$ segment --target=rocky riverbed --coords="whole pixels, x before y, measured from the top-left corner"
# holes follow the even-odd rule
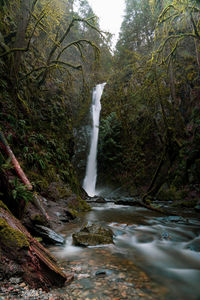
[[[74,280],[69,284],[61,288],[52,289],[48,292],[43,291],[41,288],[36,290],[30,287],[20,276],[12,277],[9,280],[1,281],[0,290],[0,300],[36,299],[47,300],[87,300],[91,299],[95,300],[107,300],[136,299],[152,300],[181,299],[179,292],[180,287],[175,283],[173,287],[177,287],[177,292],[168,298],[169,293],[168,278],[163,277],[164,273],[160,272],[162,280],[154,280],[151,275],[145,268],[141,267],[145,264],[144,257],[137,256],[137,247],[143,248],[143,246],[155,246],[156,251],[164,250],[167,245],[171,247],[180,242],[186,244],[181,253],[182,255],[189,250],[192,258],[199,259],[191,254],[199,251],[195,244],[198,238],[199,230],[197,218],[193,219],[189,222],[185,217],[164,217],[148,210],[143,208],[113,206],[112,202],[107,204],[100,204],[96,207],[82,219],[78,219],[70,222],[54,221],[57,226],[58,230],[64,237],[68,237],[79,230],[82,224],[87,220],[104,224],[114,230],[115,238],[114,243],[106,246],[91,248],[81,248],[72,246],[54,246],[50,247],[50,251],[57,257],[60,267],[65,274],[74,274]],[[49,210],[49,214],[55,218],[57,211],[54,204],[53,209]],[[60,204],[58,207],[60,214],[62,214],[62,208]],[[196,291],[190,298],[195,299]],[[192,210],[189,215],[195,217]],[[151,248],[149,248],[148,255],[151,255]],[[119,223],[112,223],[116,221],[116,216]],[[165,261],[162,266],[168,265]],[[157,267],[154,265],[152,270]],[[137,238],[137,242],[133,239]],[[166,281],[163,285],[163,280]]]

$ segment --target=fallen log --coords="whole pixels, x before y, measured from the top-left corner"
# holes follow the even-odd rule
[[[17,160],[8,143],[2,131],[0,131],[0,146],[6,153],[11,160],[12,163],[14,167],[17,174],[20,178],[27,188],[28,190],[32,190],[33,187],[32,186],[30,182],[20,166],[18,161]]]
[[[0,270],[1,272],[3,267],[7,272],[6,277],[12,277],[15,269],[17,269],[17,274],[21,274],[23,280],[29,284],[33,288],[41,288],[47,291],[52,287],[60,287],[67,283],[71,282],[73,278],[73,274],[64,274],[58,266],[55,259],[48,250],[43,247],[38,241],[34,239],[18,219],[17,219],[4,207],[0,207]]]

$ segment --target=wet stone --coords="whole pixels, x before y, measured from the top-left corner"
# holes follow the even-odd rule
[[[9,279],[10,283],[14,284],[18,284],[22,282],[22,278],[18,277],[12,277]]]
[[[113,233],[111,229],[109,228],[105,228],[99,225],[95,224],[90,224],[92,225],[87,225],[78,232],[73,234],[72,236],[73,240],[73,244],[77,246],[87,247],[88,246],[94,246],[102,244],[108,244],[113,243]]]
[[[98,270],[95,274],[96,276],[101,277],[105,277],[107,275],[106,272],[107,271],[102,270]]]
[[[50,244],[64,244],[65,241],[63,237],[59,234],[58,234],[51,229],[47,227],[40,225],[35,225],[34,230],[41,236],[45,243]]]

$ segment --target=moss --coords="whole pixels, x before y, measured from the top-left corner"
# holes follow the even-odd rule
[[[69,208],[69,211],[74,218],[76,218],[78,215],[78,211],[72,208]]]
[[[175,201],[183,199],[185,196],[185,192],[183,191],[178,190],[173,186],[171,186],[171,187],[167,189],[162,189],[162,187],[158,193],[157,198],[162,201]]]
[[[91,209],[91,208],[88,203],[84,200],[82,198],[78,197],[79,205],[79,210],[83,212],[86,211],[90,211]]]
[[[53,182],[58,181],[58,178],[57,171],[56,167],[52,165],[48,165],[48,167],[45,175],[47,179],[49,182]]]
[[[6,206],[2,200],[0,200],[0,208],[2,208],[8,211],[9,211],[8,207]]]
[[[173,207],[180,207],[193,208],[195,207],[198,201],[198,199],[189,199],[191,200],[186,200],[178,201],[172,204]]]
[[[91,210],[91,208],[87,203],[87,202],[80,197],[79,196],[77,197],[71,201],[68,205],[69,209],[69,212],[73,215],[71,216],[76,217],[82,212],[86,212]]]
[[[72,193],[71,189],[66,186],[62,186],[61,185],[57,186],[57,189],[59,193],[59,198],[64,198],[68,197],[72,195]]]
[[[39,214],[37,214],[33,216],[32,219],[32,220],[34,224],[45,225],[47,224],[47,222],[44,216]]]
[[[28,176],[34,184],[34,185],[39,186],[40,189],[43,190],[47,190],[49,184],[45,177],[42,175],[38,173],[31,171],[27,171],[27,174]]]
[[[29,243],[27,238],[23,233],[18,230],[14,229],[8,225],[8,223],[2,218],[0,218],[0,237],[1,243],[5,245],[7,247],[13,247],[18,248],[29,247]]]

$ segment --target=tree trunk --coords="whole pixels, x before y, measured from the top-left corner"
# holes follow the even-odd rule
[[[30,14],[33,8],[33,0],[20,0],[20,7],[18,12],[17,21],[17,30],[15,42],[14,44],[14,48],[25,48],[26,44],[26,32],[28,24],[30,20]],[[13,78],[17,78],[22,58],[23,52],[19,51],[16,51],[14,55],[14,63],[13,67],[11,71],[11,75]]]

